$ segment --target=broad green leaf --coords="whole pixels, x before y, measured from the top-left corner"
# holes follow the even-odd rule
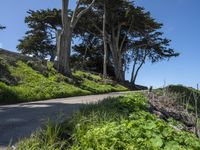
[[[163,142],[160,136],[156,136],[155,138],[150,139],[150,140],[152,143],[154,147],[160,148],[163,144]]]

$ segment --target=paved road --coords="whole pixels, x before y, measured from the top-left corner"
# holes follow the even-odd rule
[[[0,149],[5,149],[6,146],[10,143],[15,144],[19,139],[30,136],[33,132],[40,128],[48,118],[54,120],[58,117],[61,113],[66,115],[65,116],[66,118],[72,116],[73,112],[79,110],[80,106],[87,103],[96,102],[105,98],[110,97],[116,97],[121,95],[125,93],[122,92],[115,92],[117,93],[113,93],[98,95],[84,96],[59,99],[55,99],[46,101],[33,102],[29,103],[24,103],[12,105],[8,105],[0,106]]]

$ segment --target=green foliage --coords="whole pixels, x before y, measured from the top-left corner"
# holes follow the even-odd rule
[[[40,9],[42,10],[37,10],[35,11],[31,10],[27,11],[28,16],[25,17],[25,23],[28,25],[29,29],[25,34],[23,38],[19,40],[19,45],[18,43],[17,48],[21,53],[25,54],[28,54],[45,59],[48,56],[50,56],[51,61],[54,61],[56,53],[55,36],[56,30],[61,27],[61,17],[60,10],[54,9],[45,9],[47,10]]]
[[[182,149],[180,150],[193,149],[200,149],[200,141],[191,133],[183,131],[178,131],[169,126],[167,123],[162,120],[151,114],[147,111],[148,107],[146,98],[143,94],[140,93],[130,94],[116,98],[109,98],[103,101],[96,104],[91,104],[87,105],[81,109],[79,113],[75,114],[73,118],[65,122],[60,126],[62,134],[61,135],[57,134],[57,138],[57,142],[53,143],[49,141],[49,145],[48,142],[43,140],[39,140],[37,136],[21,142],[18,148],[20,150],[22,150],[24,146],[28,149],[42,149],[40,150],[48,149],[47,145],[50,147],[61,141],[68,144],[59,149],[84,150],[112,150],[123,150],[121,149],[130,150],[155,150],[159,149],[172,150]],[[46,138],[49,136],[45,133],[49,131],[47,129],[42,131]],[[50,136],[55,137],[54,134]]]
[[[77,71],[75,75],[78,79],[78,84],[75,83],[68,78],[59,73],[54,69],[53,64],[49,62],[45,65],[40,63],[42,62],[37,62],[33,60],[27,60],[27,61],[20,59],[15,59],[12,57],[7,57],[1,56],[0,63],[0,69],[2,70],[0,74],[0,104],[8,104],[29,101],[43,100],[55,98],[61,98],[65,97],[86,95],[98,93],[103,93],[117,91],[123,91],[128,89],[118,84],[114,85],[106,84],[102,83],[102,77],[85,72]]]
[[[30,149],[31,150],[45,149],[46,150],[57,150],[61,149],[67,144],[66,141],[63,141],[57,137],[61,136],[63,128],[58,124],[54,124],[54,123],[50,121],[49,120],[43,130],[37,132],[28,139],[28,138],[23,141],[22,140],[19,144],[20,149],[26,150]]]
[[[80,87],[83,89],[90,91],[93,93],[105,93],[110,92],[123,91],[127,91],[128,89],[118,84],[116,84],[112,81],[114,83],[108,83],[104,82],[102,78],[99,76],[92,74],[84,72],[78,71],[77,70],[74,74],[75,77],[82,79],[82,82],[80,83]]]
[[[74,75],[78,77],[86,78],[90,80],[90,79],[94,81],[102,81],[102,77],[100,77],[100,76],[85,72],[81,71],[76,71]]]
[[[46,77],[39,73],[34,70],[22,61],[18,61],[20,62],[17,62],[17,67],[11,66],[9,66],[9,69],[12,74],[11,75],[16,77],[17,79],[18,77],[18,85],[16,86],[8,86],[2,83],[1,84],[1,92],[0,103],[12,103],[28,101],[39,100],[43,100],[53,98],[59,98],[72,96],[85,95],[92,94],[88,91],[86,91],[74,86],[64,82],[65,81],[57,82],[56,83],[55,75],[53,76]]]

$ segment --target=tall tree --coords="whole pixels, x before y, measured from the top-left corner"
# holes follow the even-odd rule
[[[155,25],[159,26],[158,22],[157,24],[153,19],[151,19],[149,14],[144,12],[142,8],[138,7],[136,7],[131,3],[130,3],[123,0],[112,1],[112,0],[107,3],[107,20],[106,18],[107,26],[106,31],[102,30],[102,23],[100,15],[104,13],[104,7],[101,6],[101,4],[95,7],[95,8],[92,12],[94,17],[88,18],[86,19],[91,21],[96,30],[95,31],[92,27],[91,29],[91,33],[92,31],[96,35],[98,30],[101,35],[106,35],[105,37],[112,55],[113,62],[115,70],[115,75],[117,80],[120,81],[124,81],[125,79],[125,73],[123,60],[124,56],[124,54],[126,51],[126,44],[129,39],[129,34],[132,33],[139,32],[145,30],[145,27],[149,25]],[[150,23],[146,22],[149,21]],[[97,3],[98,4],[101,2]]]
[[[163,33],[159,32],[152,32],[154,33],[145,34],[145,36],[139,38],[141,39],[132,43],[132,40],[131,43],[129,46],[131,53],[131,54],[133,65],[131,77],[131,82],[133,86],[134,86],[139,72],[142,66],[144,65],[147,60],[153,63],[167,59],[172,58],[170,57],[175,57],[179,56],[179,53],[177,53],[172,49],[168,48],[170,42],[171,41],[165,38],[162,38]]]
[[[55,57],[55,51],[56,47],[48,37],[48,34],[47,36],[46,32],[37,31],[36,33],[32,32],[33,33],[26,36],[21,40],[18,41],[21,43],[17,45],[17,49],[23,54],[26,54],[31,55],[38,58],[45,59],[49,56],[51,61],[54,61]]]
[[[25,22],[28,25],[29,29],[25,34],[24,38],[19,40],[20,43],[18,44],[17,48],[21,53],[35,56],[36,57],[45,58],[50,56],[50,61],[54,61],[56,54],[56,34],[57,30],[61,29],[61,11],[56,9],[49,9],[43,10],[44,9],[35,11],[31,10],[27,11],[28,15],[28,16],[25,17]]]
[[[93,1],[88,5],[87,6],[83,5],[81,0],[77,0],[77,2],[75,10],[74,10],[71,18],[67,17],[69,16],[68,11],[69,13],[69,0],[62,0],[62,31],[59,33],[57,42],[58,42],[57,46],[58,56],[58,71],[63,74],[69,76],[71,76],[70,60],[71,50],[71,43],[73,31],[76,25],[79,20],[92,6],[95,2],[95,0],[91,0]],[[81,9],[80,6],[83,6]]]
[[[85,16],[84,20],[90,21],[89,22],[86,27],[89,33],[95,34],[96,36],[100,38],[105,35],[109,50],[112,55],[112,60],[115,71],[115,76],[118,81],[125,81],[125,72],[127,68],[127,64],[131,62],[127,59],[129,58],[129,51],[128,46],[131,41],[136,41],[144,35],[144,33],[150,33],[160,29],[162,26],[162,24],[155,21],[151,16],[150,12],[145,12],[144,8],[140,7],[136,7],[133,2],[122,0],[109,0],[106,6],[107,15],[106,22],[106,31],[105,28],[101,25],[105,25],[101,16],[103,16],[104,12],[104,8],[102,5],[104,2],[104,0],[98,0],[95,6],[95,9],[92,9],[90,13],[94,17]]]

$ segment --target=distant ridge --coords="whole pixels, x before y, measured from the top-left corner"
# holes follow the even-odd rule
[[[0,48],[0,55],[5,55],[13,57],[17,59],[22,59],[26,61],[30,60],[37,61],[42,61],[42,60],[38,58],[32,57],[22,54],[20,54],[20,53],[7,50]]]

